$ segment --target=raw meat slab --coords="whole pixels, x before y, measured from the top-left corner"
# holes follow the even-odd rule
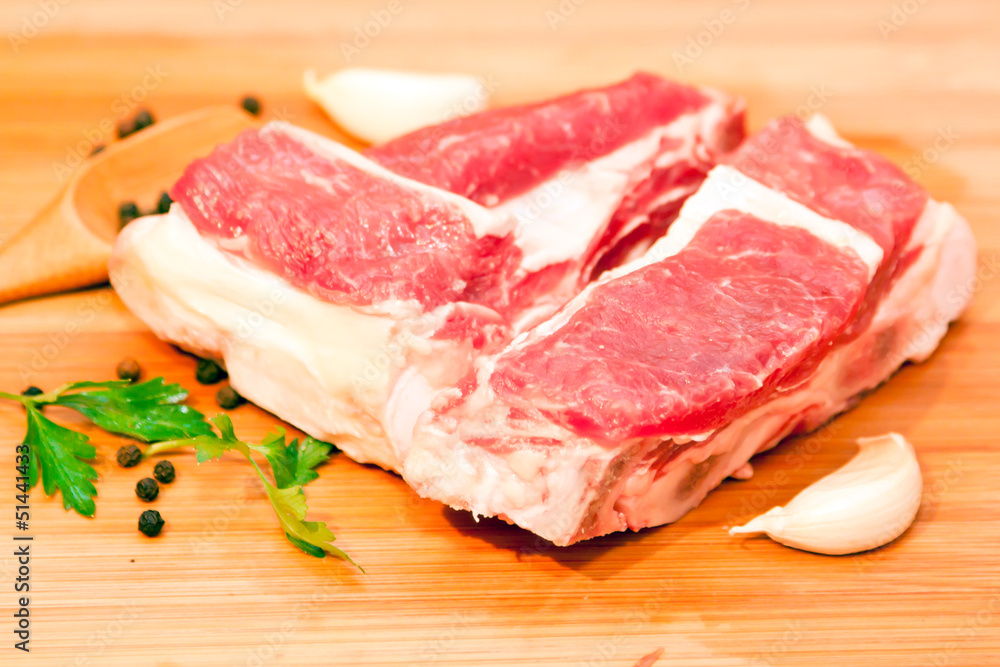
[[[809,127],[787,118],[751,137],[732,162],[737,165],[756,151],[779,156],[769,167],[797,175],[821,165],[864,165],[864,170],[830,173],[830,190],[818,186],[822,171],[814,171],[808,188],[800,177],[756,179],[732,166],[717,166],[668,232],[645,256],[600,278],[556,314],[497,354],[479,359],[475,373],[448,391],[424,397],[428,406],[412,425],[396,424],[394,434],[413,433],[405,451],[403,477],[422,494],[479,515],[500,516],[561,545],[614,531],[663,524],[680,518],[727,476],[743,471],[750,457],[795,432],[811,429],[853,404],[859,394],[881,383],[905,361],[925,359],[966,304],[968,292],[959,289],[973,278],[975,245],[965,221],[950,207],[932,201],[887,160],[847,145],[820,121]],[[825,216],[862,207],[884,183],[895,194],[880,219],[845,213],[846,221]],[[779,131],[791,138],[784,153],[769,140]]]

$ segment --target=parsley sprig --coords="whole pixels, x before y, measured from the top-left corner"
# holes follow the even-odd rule
[[[95,515],[97,471],[87,462],[95,458],[96,452],[87,435],[57,424],[43,414],[43,407],[54,405],[77,411],[103,430],[149,443],[145,456],[188,447],[195,448],[198,463],[219,459],[226,451],[237,451],[245,456],[260,479],[286,536],[296,547],[313,556],[335,555],[355,564],[346,553],[331,544],[335,537],[324,522],[306,521],[306,499],[302,487],[319,476],[315,468],[330,456],[332,445],[309,437],[286,444],[284,429],[269,435],[259,445],[238,440],[229,416],[220,414],[208,421],[202,413],[182,403],[189,393],[178,384],[167,384],[161,377],[141,383],[122,381],[69,383],[52,392],[33,395],[20,395],[0,392],[0,398],[21,402],[27,414],[27,431],[23,444],[28,445],[27,462],[18,468],[32,489],[41,480],[46,495],[61,494],[63,506],[87,517]],[[274,481],[270,481],[252,456],[253,451],[263,455],[270,465]]]
[[[219,459],[225,452],[236,451],[247,459],[260,479],[288,540],[303,551],[317,557],[323,557],[327,554],[336,555],[361,568],[343,551],[333,545],[334,535],[324,523],[306,520],[307,505],[302,486],[319,476],[312,468],[327,459],[332,448],[330,444],[308,437],[301,442],[296,439],[286,445],[283,428],[269,435],[258,445],[242,441],[236,435],[230,417],[220,414],[210,419],[220,434],[211,434],[150,445],[145,452],[146,457],[181,448],[194,447],[198,463]],[[262,454],[270,464],[274,480],[273,485],[253,457],[253,451]]]
[[[96,457],[96,451],[86,435],[56,424],[41,413],[44,406],[57,405],[75,410],[106,431],[149,442],[171,438],[191,437],[213,432],[203,415],[189,406],[180,404],[189,394],[178,384],[166,384],[161,377],[139,384],[132,384],[127,381],[69,383],[52,392],[35,395],[18,395],[0,392],[0,397],[21,402],[27,413],[27,432],[23,444],[29,445],[27,469],[29,488],[33,488],[41,478],[46,496],[60,490],[64,507],[87,517],[94,516],[96,509],[94,498],[97,494],[94,483],[98,478],[96,470],[86,462]]]

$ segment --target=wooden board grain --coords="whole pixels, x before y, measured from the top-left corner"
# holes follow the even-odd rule
[[[7,545],[0,549],[0,665],[630,665],[663,646],[657,666],[832,665],[1000,665],[1000,456],[997,443],[1000,318],[1000,196],[995,188],[1000,167],[1000,7],[988,1],[795,3],[788,0],[689,2],[518,1],[501,3],[190,0],[156,3],[101,0],[66,3],[5,2],[0,22],[0,237],[24,223],[54,194],[66,168],[138,99],[164,117],[257,92],[271,117],[281,117],[328,134],[335,132],[300,92],[301,71],[356,64],[474,72],[494,79],[498,104],[522,101],[620,77],[640,67],[745,95],[754,127],[777,114],[812,108],[826,113],[849,138],[885,153],[969,217],[981,246],[981,277],[972,307],[928,363],[906,369],[820,433],[786,443],[758,460],[753,481],[727,483],[675,525],[558,549],[493,519],[480,521],[418,498],[396,477],[336,456],[308,490],[311,506],[368,574],[333,559],[317,560],[293,551],[279,534],[261,488],[236,458],[197,467],[191,456],[173,456],[179,475],[155,503],[169,523],[160,539],[146,539],[134,527],[142,506],[131,489],[148,468],[124,471],[112,463],[121,441],[91,429],[101,474],[97,517],[89,521],[63,511],[58,499],[32,495],[31,654],[12,649],[15,562]],[[832,559],[786,549],[766,540],[731,540],[722,527],[781,502],[852,456],[854,437],[900,430],[916,445],[925,477],[924,503],[912,530],[887,548],[857,556]],[[193,361],[152,337],[107,288],[0,307],[0,390],[112,377],[115,363],[126,354],[141,359],[148,373],[191,386],[196,408],[213,410],[212,390],[193,383]],[[6,404],[0,408],[4,492],[0,541],[13,535],[13,447],[23,435],[23,416]],[[239,432],[258,438],[281,422],[249,405],[232,413]]]

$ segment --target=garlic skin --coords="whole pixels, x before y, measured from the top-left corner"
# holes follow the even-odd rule
[[[775,507],[744,525],[729,529],[729,535],[750,535],[765,534],[784,545],[821,554],[840,555],[861,552],[881,546],[900,536],[911,524],[921,504],[922,477],[913,447],[904,437],[895,432],[880,436],[859,439],[860,452],[842,467],[803,490],[784,507]]]
[[[307,96],[321,106],[328,116],[350,134],[369,143],[381,143],[426,126],[440,123],[451,118],[472,114],[485,108],[489,98],[489,92],[481,80],[474,76],[458,74],[430,74],[366,68],[346,68],[319,79],[314,71],[309,70],[304,73],[303,85]]]

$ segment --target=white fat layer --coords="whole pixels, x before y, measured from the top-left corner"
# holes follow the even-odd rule
[[[643,257],[613,272],[616,276],[625,274],[678,253],[691,242],[701,228],[713,215],[726,210],[738,210],[776,225],[803,229],[827,243],[839,248],[851,251],[868,266],[870,280],[883,259],[883,250],[870,236],[846,223],[819,215],[807,207],[768,187],[726,164],[714,167],[698,191],[685,202],[676,221],[672,224],[666,236],[655,244]]]
[[[191,350],[224,359],[234,387],[244,396],[315,436],[333,440],[353,458],[395,469],[399,466],[395,455],[385,440],[379,421],[388,390],[390,362],[386,354],[393,318],[360,313],[347,306],[322,301],[239,258],[228,256],[205,241],[179,208],[174,206],[168,214],[143,218],[125,228],[115,246],[110,266],[112,283],[126,305],[161,337]]]
[[[480,238],[488,235],[503,236],[516,230],[517,221],[515,217],[504,212],[491,211],[465,198],[399,175],[368,159],[359,153],[342,144],[317,134],[282,121],[273,121],[265,126],[260,132],[281,132],[307,146],[316,153],[334,161],[341,160],[378,178],[384,179],[409,190],[415,191],[428,198],[437,200],[461,212],[471,225],[476,236]]]
[[[654,128],[645,135],[600,158],[563,171],[528,191],[504,202],[493,209],[512,213],[520,222],[517,239],[524,254],[522,266],[525,271],[534,272],[550,265],[568,261],[582,261],[597,236],[601,234],[637,176],[636,171],[640,169],[642,178],[647,174],[642,165],[667,164],[694,156],[694,144],[701,139],[705,117],[716,105],[710,105],[679,117],[669,124]],[[671,139],[679,141],[679,146],[658,156],[662,142]],[[711,115],[715,123],[720,122],[722,110]]]

